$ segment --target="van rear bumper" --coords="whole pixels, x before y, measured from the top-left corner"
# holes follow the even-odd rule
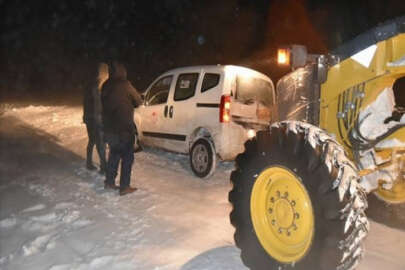
[[[234,160],[238,154],[243,152],[245,149],[244,144],[248,139],[248,129],[246,129],[240,125],[231,122],[229,123],[225,123],[221,124],[222,131],[218,133],[218,135],[214,137],[214,142],[216,149],[216,151],[219,156],[221,160],[228,161]]]

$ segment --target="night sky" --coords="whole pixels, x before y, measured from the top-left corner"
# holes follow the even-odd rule
[[[0,0],[0,42],[0,101],[19,101],[65,103],[78,101],[88,78],[90,67],[98,61],[120,60],[128,69],[128,77],[141,92],[159,74],[169,69],[182,66],[209,64],[230,64],[243,65],[259,70],[276,80],[287,71],[276,67],[273,60],[277,46],[289,44],[305,44],[312,53],[324,53],[364,31],[385,21],[405,14],[405,2],[401,0],[358,0],[346,1],[306,0],[200,0],[166,0],[132,1],[126,0],[108,1],[86,0],[80,1],[60,0],[56,1],[46,0],[27,1],[19,0]]]

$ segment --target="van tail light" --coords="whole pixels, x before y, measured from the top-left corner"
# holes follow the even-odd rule
[[[230,113],[231,97],[226,95],[222,95],[224,96],[221,96],[220,107],[220,112],[219,119],[221,123],[229,123],[230,121]]]

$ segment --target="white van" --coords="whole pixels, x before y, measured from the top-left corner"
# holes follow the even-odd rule
[[[161,75],[149,86],[144,94],[145,98],[144,104],[135,110],[135,122],[140,143],[148,146],[157,147],[176,152],[190,154],[190,162],[193,172],[200,177],[207,177],[214,171],[217,156],[222,160],[233,160],[237,154],[244,150],[244,144],[247,139],[254,136],[256,131],[260,129],[267,129],[271,120],[273,105],[275,101],[274,86],[270,78],[254,70],[242,67],[226,65],[214,65],[210,66],[195,66],[180,68],[168,71]]]

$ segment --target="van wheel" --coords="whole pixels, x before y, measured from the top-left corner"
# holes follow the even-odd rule
[[[199,138],[201,139],[196,140],[193,145],[190,152],[190,162],[191,168],[195,175],[201,178],[205,178],[209,176],[214,172],[216,165],[216,159],[215,150],[212,142],[204,138]]]

